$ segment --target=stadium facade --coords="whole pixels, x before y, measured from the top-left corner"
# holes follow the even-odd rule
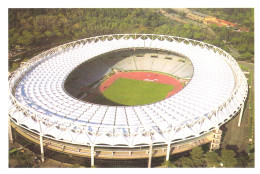
[[[40,144],[42,158],[44,162],[44,149],[46,148],[67,153],[91,158],[91,165],[94,165],[94,160],[99,158],[106,159],[125,159],[148,158],[148,166],[151,166],[152,157],[159,156],[165,156],[168,161],[171,154],[188,150],[195,146],[211,142],[210,149],[219,148],[221,133],[220,127],[240,112],[241,118],[248,91],[248,86],[246,78],[233,57],[223,50],[212,45],[198,41],[180,37],[150,34],[115,34],[88,38],[68,43],[48,50],[34,57],[20,67],[9,79],[10,98],[9,115],[9,136],[12,141],[12,129],[31,141]],[[64,83],[71,72],[85,62],[101,55],[120,50],[128,50],[129,48],[136,49],[154,49],[176,53],[190,60],[193,68],[192,77],[187,85],[176,94],[164,100],[150,104],[138,106],[109,106],[85,102],[75,97],[65,90]],[[89,72],[90,76],[83,83],[89,84],[89,80],[95,81],[107,73],[97,64],[94,72]],[[129,63],[125,65],[121,63],[120,67],[129,66]],[[167,68],[161,68],[163,72]],[[145,66],[145,60],[142,65]]]

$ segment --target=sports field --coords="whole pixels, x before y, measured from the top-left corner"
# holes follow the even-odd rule
[[[124,105],[140,105],[147,104],[159,101],[164,99],[167,97],[168,93],[172,91],[174,87],[173,85],[158,83],[140,80],[131,79],[125,78],[119,78],[113,82],[113,84],[108,87],[103,93],[104,96],[110,100],[117,103]]]

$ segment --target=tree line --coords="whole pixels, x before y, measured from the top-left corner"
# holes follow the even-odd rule
[[[249,168],[254,167],[254,153],[248,154],[244,152],[240,153],[236,153],[232,150],[228,150],[224,149],[217,151],[219,152],[205,150],[204,151],[202,147],[196,146],[198,147],[195,147],[190,151],[188,155],[182,155],[184,156],[178,158],[171,161],[166,161],[162,163],[161,167],[173,168],[178,167],[194,168],[205,167],[251,167]]]
[[[14,48],[16,44],[28,47],[38,45],[50,40],[54,41],[59,39],[74,40],[99,35],[121,33],[140,33],[144,32],[149,33],[153,32],[151,28],[155,28],[164,24],[165,22],[165,18],[154,11],[150,9],[9,9],[9,48]]]
[[[109,34],[126,33],[148,33],[178,36],[203,41],[220,47],[229,52],[226,42],[222,42],[224,40],[236,47],[242,56],[240,59],[249,60],[254,56],[254,34],[251,9],[246,9],[244,10],[250,12],[239,14],[239,21],[242,15],[248,21],[244,24],[249,26],[251,32],[245,33],[246,32],[239,33],[224,27],[210,26],[217,36],[215,36],[206,28],[190,23],[185,24],[175,21],[171,21],[162,14],[161,14],[159,9],[125,8],[98,8],[94,9],[90,8],[84,9],[43,9],[39,8],[35,9],[14,9],[10,8],[8,13],[9,19],[9,50],[14,50],[20,48],[29,51],[37,47],[42,47],[51,43],[55,45],[65,43],[71,41],[93,36]],[[225,13],[229,13],[229,11],[225,11]]]

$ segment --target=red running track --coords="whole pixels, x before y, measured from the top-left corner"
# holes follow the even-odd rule
[[[166,98],[167,98],[171,96],[180,91],[183,87],[183,85],[176,79],[170,76],[158,73],[150,72],[117,72],[100,85],[100,91],[103,93],[109,86],[113,84],[114,81],[120,78],[125,78],[139,80],[148,81],[158,83],[173,85],[174,87],[174,89],[170,92],[167,94]]]

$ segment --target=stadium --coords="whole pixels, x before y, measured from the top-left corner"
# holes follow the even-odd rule
[[[95,164],[95,159],[133,159],[148,158],[148,167],[151,167],[152,158],[165,156],[168,161],[170,155],[189,150],[196,146],[209,143],[211,149],[218,149],[220,145],[221,132],[218,128],[240,113],[241,118],[243,111],[244,103],[247,97],[248,89],[246,78],[235,60],[225,51],[215,46],[198,41],[180,37],[151,34],[115,34],[88,38],[64,44],[46,51],[34,57],[20,67],[9,79],[10,98],[9,103],[9,137],[12,141],[12,129],[27,139],[40,145],[42,160],[44,162],[44,149],[50,149],[91,159],[91,167]],[[125,99],[123,93],[130,94]],[[130,97],[138,97],[129,102]],[[149,87],[140,90],[144,85]]]

